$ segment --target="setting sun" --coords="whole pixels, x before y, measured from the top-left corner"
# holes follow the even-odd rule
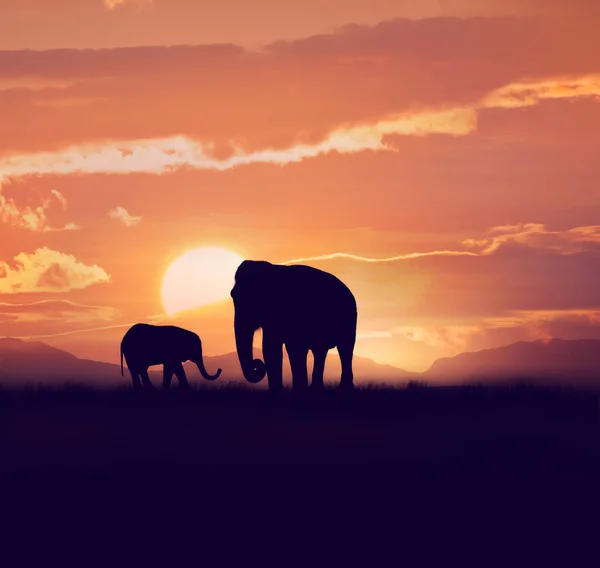
[[[172,317],[177,313],[220,301],[228,297],[234,282],[235,272],[243,260],[240,256],[226,249],[205,247],[193,250],[183,255],[173,262],[165,274],[162,289],[162,299],[165,310]]]

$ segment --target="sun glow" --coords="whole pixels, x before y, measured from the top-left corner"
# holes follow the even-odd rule
[[[165,310],[171,317],[183,311],[190,310],[201,306],[218,302],[227,298],[234,284],[235,272],[244,259],[238,255],[226,249],[207,247],[190,251],[180,257],[171,264],[164,277],[162,288],[162,299]]]

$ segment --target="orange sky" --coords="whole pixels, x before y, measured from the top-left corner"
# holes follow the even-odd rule
[[[166,269],[176,257],[193,247],[220,246],[248,258],[282,262],[296,258],[339,275],[354,291],[360,305],[358,354],[413,370],[426,369],[436,357],[542,337],[600,337],[600,162],[600,56],[596,37],[600,9],[594,1],[371,1],[239,2],[146,1],[106,2],[100,0],[0,0],[0,335],[44,337],[44,341],[83,356],[118,362],[118,343],[128,324],[164,315],[159,291]],[[230,300],[167,319],[201,334],[207,355],[234,350]]]

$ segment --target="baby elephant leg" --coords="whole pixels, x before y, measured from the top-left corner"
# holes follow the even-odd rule
[[[174,367],[175,373],[179,381],[180,389],[188,389],[189,385],[183,366],[181,362],[178,362]]]
[[[142,370],[140,374],[141,374],[142,382],[145,389],[154,389],[154,385],[151,383],[148,372],[148,368]]]
[[[169,363],[165,363],[163,366],[163,389],[167,390],[171,387],[171,382],[174,371],[173,366]]]

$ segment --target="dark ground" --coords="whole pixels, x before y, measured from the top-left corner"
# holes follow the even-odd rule
[[[144,556],[156,560],[160,549],[170,550],[170,564],[178,565],[172,554],[185,551],[186,564],[204,562],[215,549],[224,566],[229,558],[260,564],[264,555],[273,556],[280,567],[299,561],[313,565],[352,564],[376,566],[409,562],[409,550],[423,561],[431,556],[447,565],[456,553],[471,555],[478,565],[532,566],[566,553],[565,565],[578,566],[577,555],[587,556],[585,539],[597,540],[600,475],[600,430],[597,394],[523,387],[469,388],[362,389],[345,394],[329,390],[321,396],[293,397],[289,392],[277,400],[265,392],[234,389],[137,393],[129,390],[101,392],[74,389],[0,393],[0,481],[2,488],[2,516],[9,528],[4,544],[26,534],[20,558],[53,550],[72,551],[81,544],[86,550],[82,565],[106,552],[112,565],[126,565],[124,548],[132,550],[139,563]]]

